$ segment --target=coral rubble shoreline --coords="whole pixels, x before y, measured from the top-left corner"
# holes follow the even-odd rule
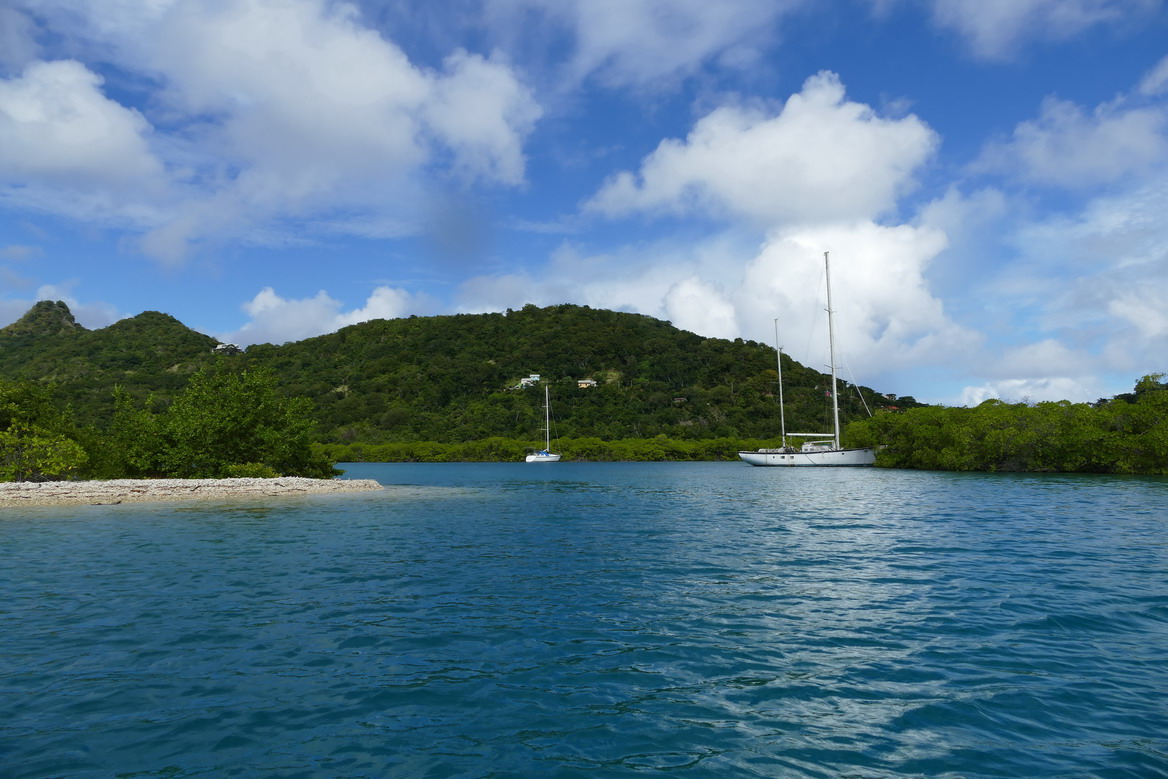
[[[111,504],[284,496],[330,493],[349,493],[385,489],[378,481],[367,479],[315,479],[299,477],[276,478],[168,479],[115,480],[110,481],[18,482],[0,483],[0,507],[67,505],[107,505]]]

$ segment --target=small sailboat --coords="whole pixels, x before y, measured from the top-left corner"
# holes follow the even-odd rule
[[[544,428],[545,434],[545,445],[544,449],[533,453],[526,456],[525,460],[527,463],[540,462],[547,463],[560,461],[562,455],[550,452],[550,404],[549,387],[545,384],[545,424]]]
[[[831,433],[786,433],[783,411],[781,362],[781,348],[776,344],[779,355],[779,392],[782,444],[780,448],[738,452],[739,458],[753,466],[872,466],[875,461],[875,448],[844,449],[840,446],[839,419],[833,314],[828,253],[824,252],[824,260],[826,287],[830,360],[831,366],[831,394],[833,414],[833,429]],[[787,436],[820,439],[805,442],[799,449],[787,445]],[[778,339],[778,330],[776,321],[776,343]]]

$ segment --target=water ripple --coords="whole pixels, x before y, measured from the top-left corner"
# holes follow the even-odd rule
[[[1168,665],[1168,546],[1161,516],[1166,480],[819,471],[798,475],[726,464],[564,464],[539,470],[510,465],[356,466],[351,475],[402,485],[383,495],[238,506],[127,506],[29,510],[0,521],[0,585],[0,774],[7,776],[594,776],[669,772],[698,776],[1168,776]]]

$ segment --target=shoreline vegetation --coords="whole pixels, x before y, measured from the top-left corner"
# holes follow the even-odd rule
[[[875,447],[877,468],[979,472],[1168,475],[1168,384],[1161,373],[1144,376],[1131,392],[1091,404],[1066,402],[1008,403],[993,398],[973,407],[920,407],[897,412],[880,411],[868,419],[849,424],[842,435],[845,447]],[[777,440],[733,437],[682,439],[661,436],[607,440],[596,437],[556,437],[554,445],[565,461],[737,461],[737,453],[775,446]],[[496,462],[521,461],[526,453],[542,446],[542,442],[501,437],[459,442],[436,441],[319,443],[313,445],[319,457],[331,462]]]
[[[64,303],[38,305],[18,323],[0,330],[0,373],[13,372],[20,378],[0,378],[0,482],[309,477],[323,481],[339,475],[336,462],[519,462],[544,443],[527,439],[550,386],[568,413],[552,422],[555,448],[567,461],[736,461],[740,452],[780,445],[784,419],[798,429],[821,429],[815,409],[836,393],[824,390],[825,376],[790,361],[783,372],[803,379],[790,387],[781,409],[775,395],[774,350],[751,342],[701,338],[648,318],[566,306],[499,314],[369,322],[283,348],[261,345],[224,354],[161,313],[90,334],[99,341],[75,341],[77,326]],[[1168,474],[1168,385],[1162,372],[1141,377],[1132,391],[1089,403],[986,400],[974,408],[933,406],[859,387],[841,436],[844,448],[876,448],[876,467],[928,470],[1055,473]],[[196,339],[185,363],[165,333]],[[114,338],[129,326],[142,330],[136,339]],[[65,350],[48,360],[51,344]],[[601,378],[576,381],[581,372]],[[139,371],[148,355],[153,369]],[[860,390],[877,404],[860,402]],[[521,377],[535,365],[547,369]]]
[[[275,478],[179,479],[132,479],[93,481],[12,482],[0,483],[0,507],[75,505],[111,505],[128,503],[165,502],[267,497],[288,497],[312,494],[337,494],[383,490],[384,486],[372,479],[319,479],[299,477]]]
[[[495,437],[458,442],[416,441],[412,442],[386,442],[318,443],[313,449],[330,462],[399,462],[523,462],[525,455],[543,448],[543,441]],[[713,439],[681,440],[658,436],[651,438],[605,440],[594,437],[572,438],[562,437],[553,439],[553,447],[565,460],[607,462],[664,461],[737,461],[739,450],[772,446],[770,439],[717,438]]]

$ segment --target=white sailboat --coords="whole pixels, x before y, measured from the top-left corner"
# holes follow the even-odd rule
[[[777,346],[778,335],[776,319],[776,343],[779,359],[779,382],[782,447],[775,449],[760,449],[756,451],[739,451],[739,458],[753,466],[872,466],[875,460],[875,448],[844,449],[840,445],[836,363],[834,345],[834,328],[828,253],[824,252],[830,360],[831,364],[831,393],[833,413],[833,429],[831,433],[786,433],[783,409],[781,361],[781,347]],[[787,445],[787,436],[820,439],[805,442],[799,449]]]
[[[561,460],[561,455],[550,451],[550,403],[549,388],[545,383],[545,445],[544,449],[533,453],[526,456],[525,462],[530,463],[539,462],[544,463],[557,462]]]

